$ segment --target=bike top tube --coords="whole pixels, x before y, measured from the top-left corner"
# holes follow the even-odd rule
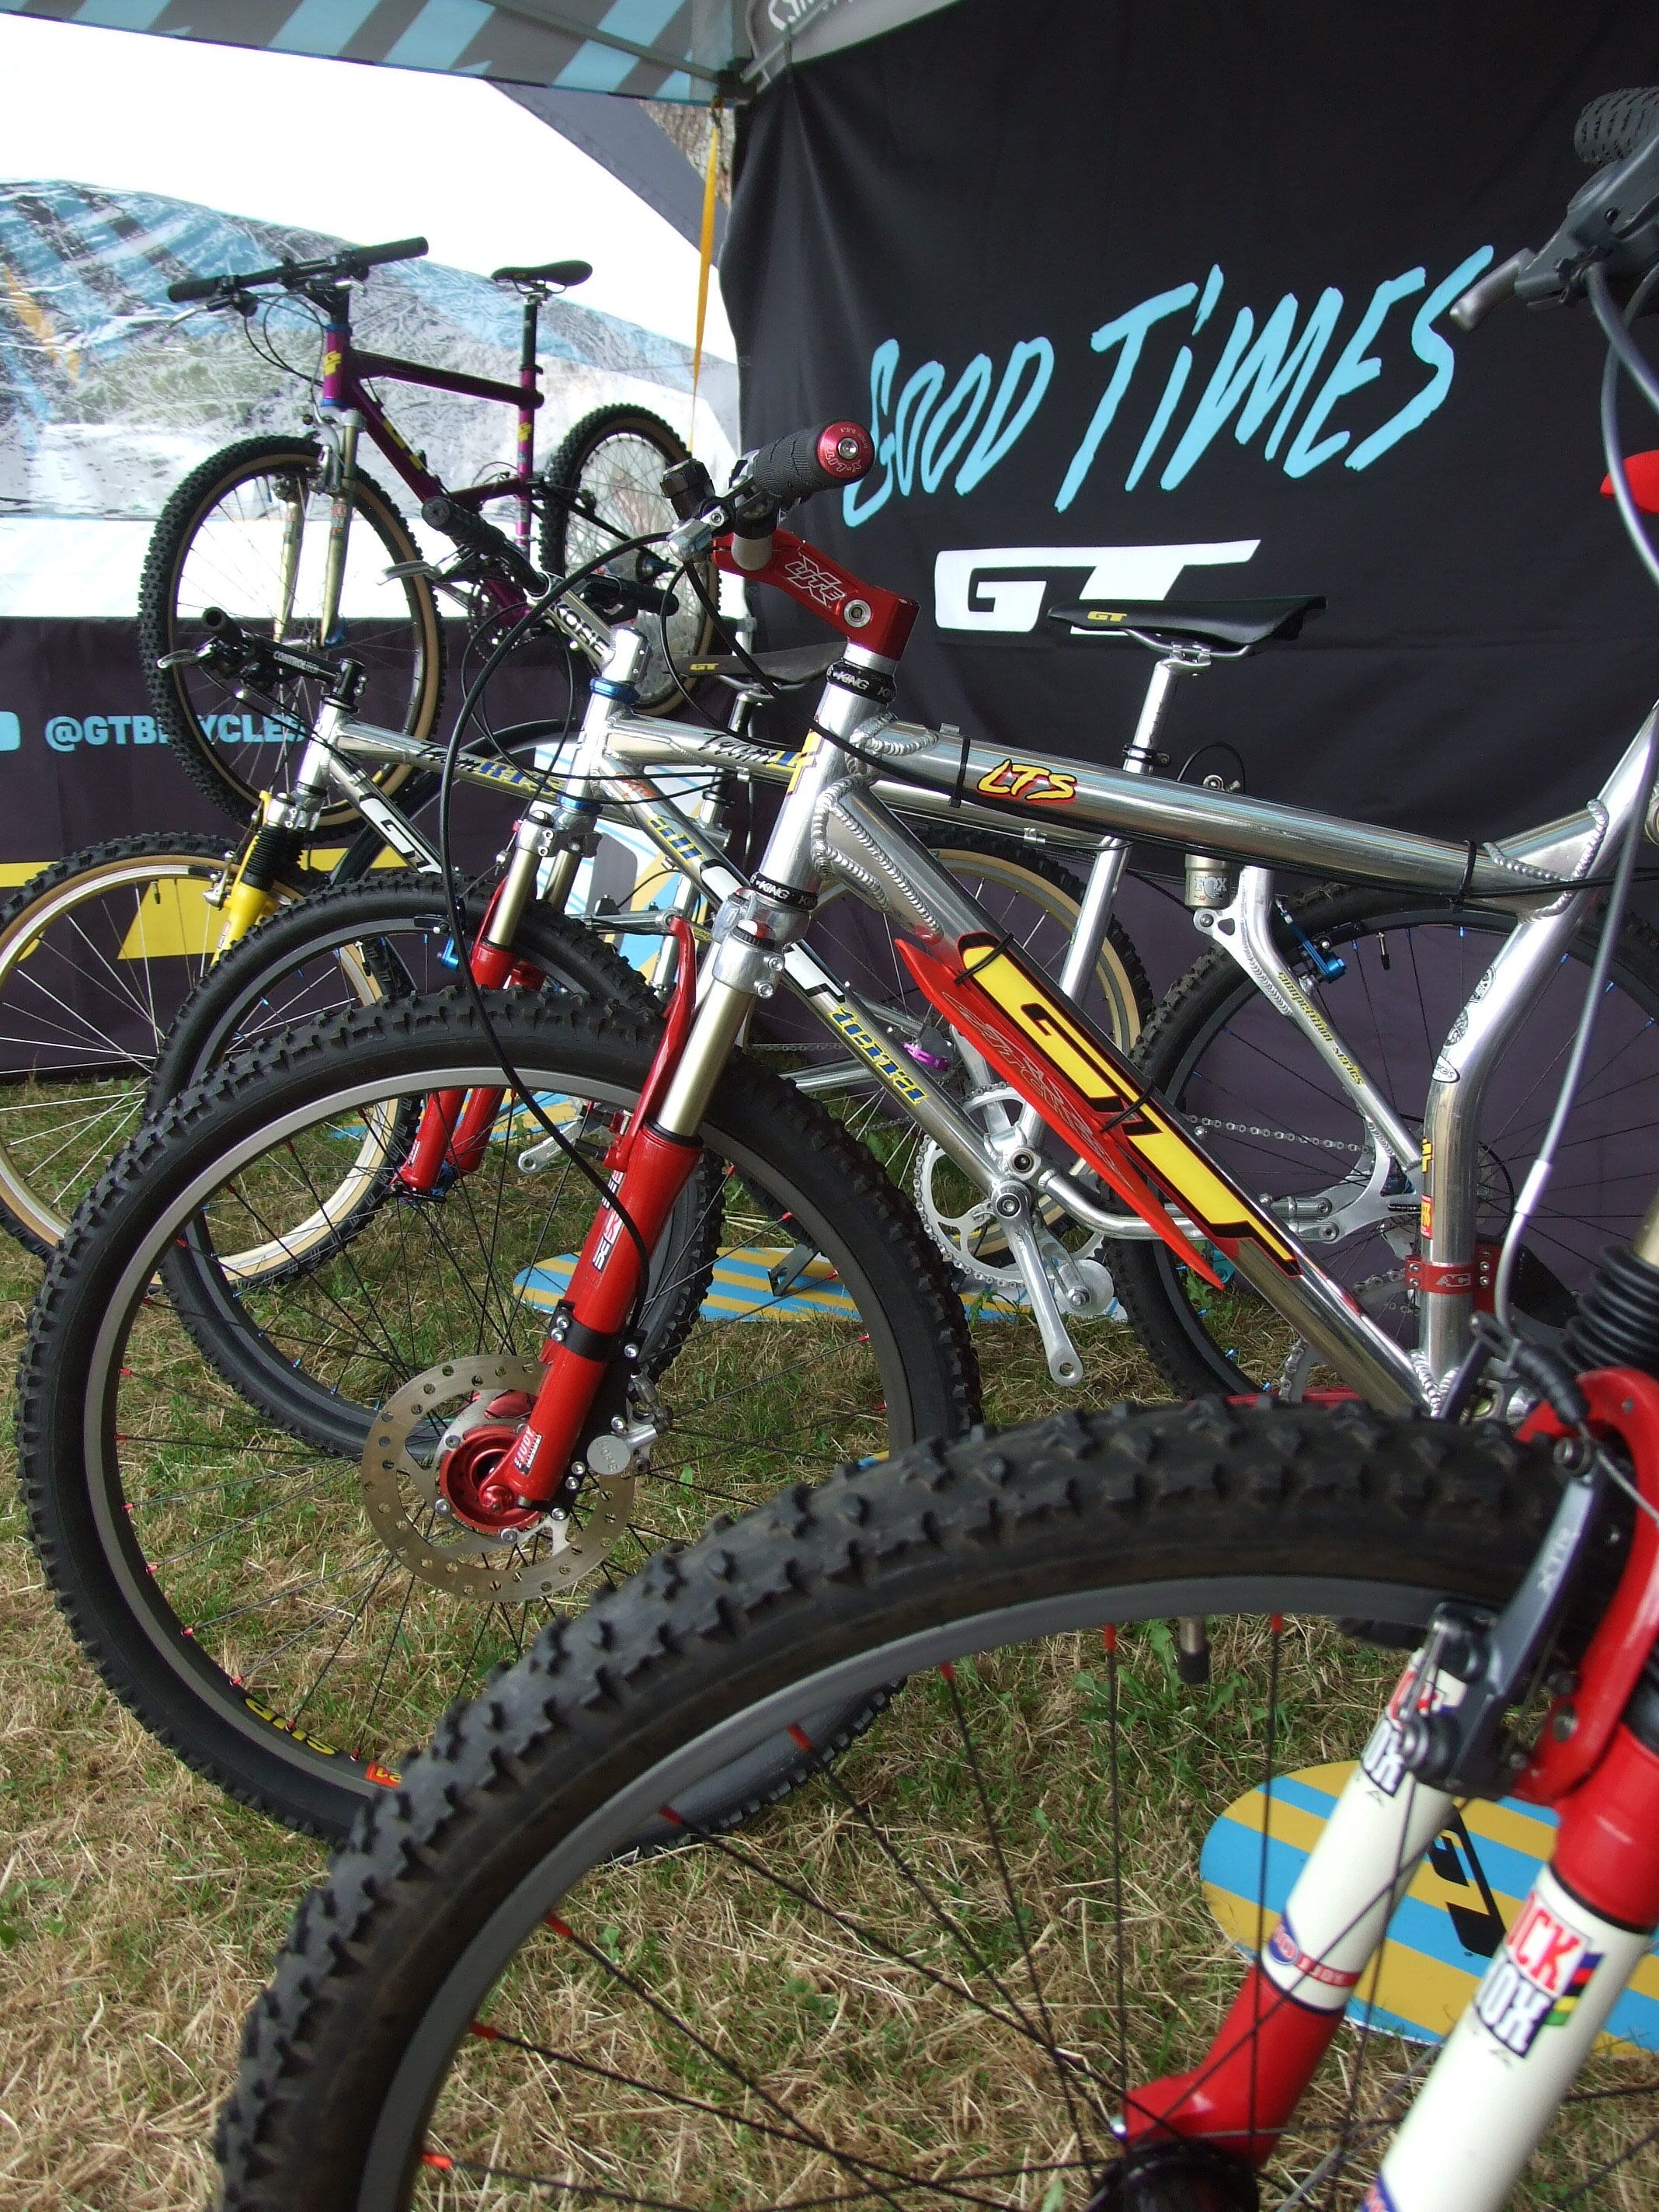
[[[1638,733],[1595,803],[1559,820],[1475,848],[1264,799],[1245,798],[1055,756],[1040,763],[909,723],[892,722],[879,740],[895,756],[891,777],[875,776],[875,793],[890,806],[1013,828],[1025,823],[1085,846],[1104,832],[1263,864],[1476,900],[1546,896],[1568,881],[1600,846],[1603,796],[1633,771],[1645,749],[1647,724]],[[801,757],[724,732],[622,713],[608,726],[609,752],[620,770],[651,772],[673,769],[733,772],[787,787]],[[355,757],[442,767],[443,749],[373,725],[343,724],[334,742]],[[556,770],[521,769],[465,753],[458,769],[464,780],[532,797],[546,795]],[[994,807],[974,803],[981,797],[1000,799]]]

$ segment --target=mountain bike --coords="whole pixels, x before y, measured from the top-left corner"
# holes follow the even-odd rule
[[[617,1220],[635,1219],[648,1249],[655,1206],[695,1158],[698,1103],[755,1007],[787,973],[968,1186],[957,1217],[1014,1253],[1056,1381],[1082,1379],[1065,1310],[1090,1311],[1103,1295],[1100,1241],[1158,1243],[1170,1255],[1147,1290],[1184,1309],[1191,1280],[1223,1304],[1251,1291],[1283,1323],[1266,1380],[1291,1357],[1389,1410],[1433,1405],[1460,1358],[1492,1246],[1479,1231],[1496,1194],[1482,1112],[1497,1067],[1528,1017],[1551,1017],[1550,991],[1585,940],[1599,860],[1649,804],[1654,718],[1645,720],[1593,802],[1576,814],[1499,841],[1462,846],[1073,760],[1013,763],[991,748],[895,720],[888,702],[915,605],[856,578],[777,525],[779,507],[862,466],[869,440],[855,425],[832,425],[751,455],[730,493],[687,479],[690,514],[670,544],[774,586],[811,608],[845,639],[761,861],[723,907],[695,1006],[665,1042],[649,1165],[594,1224],[594,1249],[614,1243]],[[1011,814],[1064,811],[1073,831],[1152,837],[1221,862],[1194,919],[1306,1053],[1318,1080],[1287,1130],[1275,1089],[1236,1121],[1221,1083],[1185,1121],[1116,1049],[940,872],[885,801],[900,792],[908,809],[1001,799]],[[1431,1054],[1425,1096],[1371,1073],[1327,1013],[1318,987],[1346,973],[1327,912],[1317,916],[1324,946],[1275,906],[1273,862],[1394,890],[1337,917],[1376,940],[1382,970],[1419,922],[1443,916],[1457,940],[1496,944]],[[604,805],[662,820],[660,799],[630,772],[692,742],[630,714],[630,677],[643,649],[626,623],[607,629],[568,594],[554,610],[604,659],[547,842],[569,862]],[[851,1004],[800,940],[824,883],[838,881],[893,922],[910,978],[939,1023],[984,1070],[977,1122],[874,1011]],[[1294,599],[1224,606],[1078,605],[1055,612],[1073,631],[1136,639],[1157,655],[1142,726],[1150,744],[1179,675],[1295,632],[1314,603]],[[1632,1140],[1630,1095],[1654,1070],[1653,948],[1638,930],[1620,941],[1626,997],[1600,1123],[1585,1130],[1606,1152]],[[1589,1264],[1562,1237],[1559,1216],[1534,1230],[1522,1303],[1549,1329]],[[1340,1244],[1349,1272],[1370,1250],[1392,1261],[1402,1320],[1390,1328],[1315,1255]],[[632,1239],[604,1291],[580,1271],[572,1292],[577,1319],[606,1338],[631,1297]],[[1231,1137],[1278,1151],[1274,1187],[1257,1199],[1219,1158]],[[562,1464],[568,1441],[551,1411],[563,1388],[557,1358],[549,1366],[547,1436],[527,1434],[519,1467]],[[594,1376],[571,1370],[567,1415]],[[1628,1185],[1606,1227],[1629,1228]],[[1052,1224],[1085,1241],[1089,1273]],[[695,832],[683,838],[687,868],[704,865]]]
[[[574,425],[544,475],[536,473],[534,430],[539,408],[538,319],[542,303],[592,274],[577,260],[497,270],[492,278],[524,302],[516,384],[374,353],[354,342],[350,294],[374,268],[423,256],[427,242],[414,238],[260,270],[189,278],[169,287],[169,300],[252,319],[276,298],[300,302],[319,325],[321,358],[313,386],[313,423],[304,435],[246,439],[203,462],[169,499],[153,534],[139,589],[140,648],[154,710],[182,766],[210,799],[240,817],[286,782],[286,772],[313,721],[328,678],[287,669],[257,714],[206,664],[188,659],[209,607],[226,610],[271,642],[348,647],[362,672],[365,708],[390,726],[423,737],[434,727],[443,686],[441,592],[472,619],[512,619],[525,609],[535,544],[555,574],[652,526],[662,507],[655,479],[686,452],[669,426],[640,408],[603,408]],[[377,391],[393,381],[511,406],[517,416],[514,465],[503,476],[452,491],[397,430]],[[392,500],[357,462],[365,434],[414,497],[427,527],[458,548],[443,563],[426,558]],[[667,639],[681,659],[697,650],[707,628],[701,605],[656,616],[655,703],[678,697],[659,648]],[[513,538],[476,531],[487,505],[511,502]],[[392,767],[380,780],[389,793],[406,771]],[[337,807],[327,827],[349,818]]]
[[[1498,2212],[1539,2153],[1528,2202],[1635,2203],[1653,2145],[1654,1937],[1659,1917],[1659,1200],[1628,1244],[1608,1251],[1555,1345],[1502,1323],[1481,1332],[1461,1381],[1491,1378],[1515,1425],[1243,1401],[1079,1416],[916,1451],[781,1497],[607,1595],[446,1723],[306,1901],[246,2033],[241,2073],[218,2132],[222,2203],[238,2212],[564,2199],[632,2205],[928,2203],[1155,2212],[1253,2212],[1264,2203],[1379,2212]],[[1622,364],[1625,334],[1608,277],[1634,279],[1631,315],[1659,277],[1659,91],[1598,101],[1580,121],[1579,149],[1603,163],[1545,252],[1516,256],[1484,298],[1590,299]],[[700,1808],[729,1763],[788,1743],[814,1771],[790,1815],[738,1838],[716,1832]],[[818,1729],[818,1713],[903,1680],[880,1733],[850,1754]],[[1213,1632],[1207,1680],[1182,1670],[1170,1620],[1206,1617]],[[1640,816],[1620,842],[1610,905],[1628,893]],[[1577,1024],[1575,1065],[1595,1020],[1592,996]]]
[[[355,690],[351,672],[303,646],[272,646],[219,613],[194,653],[219,684],[246,693],[288,680],[325,686],[315,720],[280,796],[267,795],[239,854],[213,836],[150,834],[88,848],[46,870],[0,908],[0,1222],[31,1249],[44,1255],[57,1243],[75,1204],[89,1189],[148,1106],[152,1110],[199,1078],[236,1042],[325,1012],[448,981],[456,972],[443,901],[433,890],[441,860],[412,811],[432,788],[417,763],[379,754],[360,768],[330,739]],[[1082,886],[1052,842],[1012,843],[992,817],[939,833],[942,862],[993,908],[1042,963],[1058,966],[1073,933]],[[556,751],[562,726],[554,720],[518,726],[459,757],[461,779],[524,807],[520,842],[550,818],[548,773],[526,763],[538,741]],[[649,934],[656,909],[693,910],[678,863],[631,828],[609,846],[629,875],[623,905],[641,917],[628,941],[648,967],[660,946]],[[1150,992],[1133,944],[1121,927],[1109,928],[1097,954],[1096,1013],[1127,1044],[1150,1012]],[[685,808],[723,843],[742,820],[742,787],[730,764],[670,780]],[[889,943],[837,942],[840,963],[865,994],[888,1002],[904,996],[907,980]],[[762,696],[750,678],[715,656],[703,673],[734,684],[728,729],[740,737]],[[862,1073],[842,1061],[843,1082],[821,1054],[801,1079],[828,1088],[866,1088]],[[800,654],[763,656],[768,682],[800,679]],[[281,909],[280,932],[258,933],[260,951],[232,959],[260,915]],[[621,879],[606,862],[574,905],[611,896]],[[343,815],[362,825],[343,848],[328,848],[328,822]],[[327,907],[300,915],[293,903],[331,886]],[[393,854],[421,880],[369,872]],[[757,770],[771,770],[775,750],[750,746]],[[389,797],[377,771],[395,765],[400,781]],[[813,1063],[810,1043],[784,1057]]]
[[[1354,1391],[1385,1413],[1450,1405],[1477,1303],[1484,1100],[1494,1068],[1580,943],[1611,855],[1644,816],[1654,779],[1650,716],[1592,804],[1560,822],[1468,848],[1081,762],[1012,764],[989,748],[893,720],[885,703],[915,606],[847,575],[778,526],[781,503],[867,464],[868,438],[839,424],[749,457],[726,495],[685,478],[688,540],[818,606],[842,636],[808,743],[790,758],[778,822],[748,880],[639,768],[678,758],[741,766],[757,749],[728,732],[674,729],[632,714],[629,678],[649,647],[571,592],[549,591],[548,612],[602,663],[551,817],[522,830],[503,884],[556,906],[608,807],[647,823],[701,888],[726,895],[700,959],[682,915],[664,1022],[653,1031],[570,1007],[418,1000],[273,1044],[183,1102],[121,1159],[54,1264],[32,1324],[20,1429],[37,1543],[82,1641],[145,1722],[221,1781],[290,1819],[335,1831],[395,1768],[395,1735],[582,1584],[824,1458],[870,1459],[971,1419],[978,1386],[957,1283],[913,1209],[804,1090],[771,1081],[735,1041],[783,976],[967,1188],[947,1217],[1026,1291],[1051,1382],[1082,1380],[1079,1335],[1111,1297],[1102,1247],[1156,1238],[1216,1294],[1254,1292],[1300,1352],[1295,1391]],[[1043,975],[886,806],[996,803],[1066,809],[1073,834],[1097,843],[1071,962],[1087,963],[1123,836],[1147,833],[1240,870],[1235,895],[1198,917],[1314,1049],[1354,1134],[1312,1147],[1317,1177],[1255,1199],[1061,987]],[[1336,957],[1311,939],[1280,955],[1268,861],[1282,859],[1396,888],[1440,912],[1516,916],[1439,1052],[1425,1099],[1390,1097],[1336,1031],[1308,979]],[[830,878],[891,918],[911,981],[984,1086],[961,1098],[931,1070],[928,1039],[848,990],[801,938]],[[1220,648],[1260,644],[1306,616],[1296,600],[1212,611],[1177,605],[1107,610],[1155,649],[1148,742],[1176,677]],[[1406,1328],[1392,1329],[1317,1256],[1374,1237],[1404,1263]],[[1560,1313],[1493,1258],[1493,1302],[1543,1343],[1559,1339]],[[1645,1017],[1619,1044],[1616,1095],[1642,1077]],[[405,747],[340,718],[334,750]],[[732,1799],[746,1808],[799,1778],[787,1764]],[[1590,1209],[1613,1234],[1629,1201],[1618,1187]],[[1525,1222],[1559,1223],[1527,1189]]]

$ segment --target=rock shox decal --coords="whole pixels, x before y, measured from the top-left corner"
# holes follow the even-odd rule
[[[1534,1893],[1526,1904],[1481,1983],[1474,2001],[1476,2015],[1497,2041],[1516,2057],[1524,2057],[1544,2027],[1562,2026],[1571,2017],[1601,1961],[1602,1954]]]

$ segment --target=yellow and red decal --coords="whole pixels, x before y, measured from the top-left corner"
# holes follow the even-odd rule
[[[1235,1260],[1243,1243],[1255,1244],[1287,1275],[1300,1272],[1295,1246],[1279,1225],[1199,1150],[1121,1053],[1008,944],[988,934],[958,939],[945,957],[902,939],[898,949],[928,1000],[975,1043],[997,1071],[1097,1170],[1121,1199],[1152,1227],[1188,1266],[1219,1288],[1216,1270],[1171,1217],[1173,1202],[1218,1249]]]
[[[1068,804],[1076,797],[1077,781],[1075,775],[1036,763],[1007,757],[977,780],[975,789],[981,794],[1024,801],[1030,804]]]

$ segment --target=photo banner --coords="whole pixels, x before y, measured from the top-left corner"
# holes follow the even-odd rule
[[[1602,347],[1588,312],[1507,310],[1466,338],[1447,311],[1480,271],[1548,234],[1584,173],[1571,151],[1573,120],[1587,98],[1659,71],[1644,20],[1615,3],[1561,12],[1528,0],[1449,9],[1411,0],[1380,12],[1226,0],[963,1],[885,38],[793,71],[746,110],[721,283],[742,359],[744,445],[841,415],[869,422],[880,458],[864,483],[813,501],[793,522],[856,574],[917,598],[923,612],[905,662],[900,711],[957,723],[1030,766],[1057,753],[1115,761],[1132,726],[1151,657],[1126,641],[1069,641],[1046,617],[1062,600],[1327,597],[1298,641],[1182,681],[1165,732],[1170,772],[1242,774],[1250,793],[1457,836],[1491,835],[1583,802],[1607,771],[1659,687],[1659,606],[1604,498],[1596,406]],[[799,614],[757,592],[769,642],[805,635]],[[1659,446],[1659,424],[1630,410],[1632,447]]]

